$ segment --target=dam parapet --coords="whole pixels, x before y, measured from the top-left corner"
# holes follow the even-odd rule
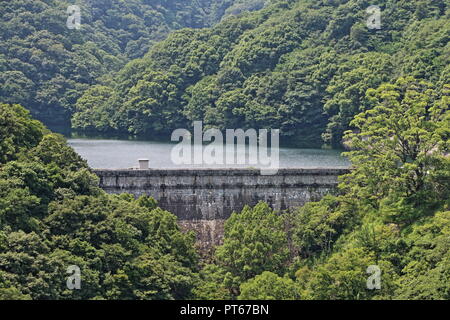
[[[202,243],[209,245],[220,242],[223,231],[223,221],[227,219],[233,211],[240,211],[246,205],[252,206],[261,201],[266,201],[274,210],[284,210],[289,208],[302,206],[307,202],[320,200],[324,195],[333,191],[338,183],[338,176],[348,173],[349,169],[341,168],[299,168],[279,169],[276,175],[261,175],[259,169],[200,169],[159,169],[137,170],[130,169],[118,170],[93,170],[100,177],[100,187],[111,194],[128,193],[136,196],[147,195],[157,200],[160,207],[171,212],[177,216],[181,225],[188,229],[195,229],[200,235]]]

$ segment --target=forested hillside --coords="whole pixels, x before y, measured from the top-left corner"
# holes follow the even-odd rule
[[[180,232],[175,216],[156,207],[155,201],[144,196],[136,200],[130,195],[125,194],[114,196],[108,195],[98,187],[98,177],[92,173],[85,162],[66,143],[63,137],[52,133],[39,122],[31,119],[27,111],[19,105],[0,104],[0,300],[11,299],[181,299],[190,297],[198,268],[197,255],[194,248],[194,234]],[[76,264],[82,271],[82,290],[69,290],[66,285],[67,267]]]
[[[215,252],[214,263],[206,266],[200,271],[202,283],[193,291],[203,299],[316,299],[320,300],[413,299],[450,299],[450,159],[449,155],[450,119],[450,84],[444,85],[443,92],[438,92],[434,84],[408,77],[397,79],[394,84],[384,84],[368,92],[368,96],[375,104],[375,108],[357,115],[351,124],[357,129],[345,135],[353,150],[347,154],[352,163],[352,173],[340,177],[339,194],[326,196],[320,202],[311,202],[296,210],[280,215],[264,203],[232,215],[225,223],[224,243]],[[373,285],[377,275],[379,286]]]
[[[0,101],[23,104],[32,111],[33,115],[49,123],[70,125],[69,119],[77,100],[87,88],[98,83],[104,75],[118,70],[131,59],[143,56],[154,43],[165,38],[170,31],[184,27],[199,28],[210,26],[220,20],[222,16],[231,14],[227,9],[234,11],[259,9],[261,1],[248,1],[249,5],[245,6],[247,0],[126,0],[79,0],[75,1],[63,0],[0,0],[0,40],[2,44],[0,48]],[[66,8],[74,4],[80,5],[81,13],[81,28],[77,30],[68,28],[66,22],[69,15]]]
[[[287,212],[275,212],[265,202],[232,214],[225,224],[223,244],[217,248],[208,263],[198,261],[193,233],[182,233],[177,225],[175,216],[159,208],[153,199],[143,196],[136,200],[130,194],[108,195],[97,187],[98,179],[61,136],[50,133],[40,122],[31,119],[26,110],[18,105],[0,104],[0,299],[202,299],[450,299],[450,146],[450,83],[439,90],[436,85],[409,77],[368,90],[367,99],[374,103],[374,108],[357,115],[351,123],[357,130],[345,134],[352,151],[348,153],[353,168],[352,172],[342,177],[338,193]],[[83,274],[81,290],[70,290],[66,285],[67,267],[77,265]],[[378,282],[369,281],[372,276],[378,277]]]
[[[167,137],[174,128],[189,126],[193,120],[203,120],[206,125],[221,128],[280,128],[284,141],[301,145],[340,144],[345,131],[354,115],[373,106],[370,100],[364,99],[367,90],[393,80],[402,75],[409,75],[436,83],[438,89],[448,80],[450,52],[449,43],[450,25],[448,0],[437,1],[381,0],[377,1],[357,0],[314,1],[304,0],[286,1],[274,1],[263,10],[226,19],[215,27],[201,30],[185,29],[171,34],[169,38],[153,47],[145,57],[131,62],[121,70],[116,77],[89,88],[77,102],[72,123],[77,129],[102,131],[115,130],[136,134],[155,135],[162,134]],[[379,5],[381,9],[381,30],[371,30],[365,25],[368,16],[366,9],[371,5]]]
[[[0,294],[0,299],[411,299],[450,299],[450,0],[378,0],[274,0],[269,2],[254,0],[167,0],[92,0],[76,1],[82,8],[82,29],[73,31],[66,27],[66,7],[74,2],[58,0],[24,1],[0,1]],[[154,198],[107,194],[98,187],[99,179],[62,136],[51,132],[42,122],[34,119],[29,110],[37,117],[60,122],[73,113],[72,125],[81,130],[168,136],[174,128],[189,127],[193,120],[204,120],[205,127],[232,128],[280,128],[283,141],[300,145],[345,144],[352,169],[341,178],[337,190],[318,201],[277,213],[265,202],[233,213],[224,226],[223,243],[206,259],[199,259],[193,232],[182,232],[174,215],[159,208]],[[368,29],[366,8],[373,4],[381,7],[381,30]],[[69,265],[79,267],[82,275],[81,290],[71,290],[67,285]],[[168,31],[183,28],[166,37]]]

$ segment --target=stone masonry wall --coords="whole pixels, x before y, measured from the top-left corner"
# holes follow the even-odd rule
[[[316,201],[334,189],[337,184],[338,176],[347,173],[346,169],[331,168],[319,169],[280,169],[276,175],[263,176],[258,169],[161,169],[139,170],[94,170],[100,178],[100,185],[107,193],[130,193],[136,196],[149,195],[156,199],[160,207],[171,212],[177,216],[183,228],[196,230],[202,247],[209,247],[221,242],[223,231],[223,222],[230,216],[233,211],[239,211],[246,205],[254,205],[260,201],[265,201],[276,210],[282,210],[293,207],[301,206],[310,201]]]

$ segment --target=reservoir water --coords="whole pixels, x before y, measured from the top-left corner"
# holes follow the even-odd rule
[[[150,159],[150,168],[197,168],[201,167],[210,168],[218,168],[259,167],[256,165],[216,165],[178,165],[173,163],[171,159],[171,154],[172,148],[177,144],[151,141],[108,139],[82,138],[69,138],[68,142],[82,158],[88,161],[89,166],[96,169],[122,169],[136,167],[138,164],[138,159],[143,158]],[[346,168],[349,164],[348,160],[340,155],[342,150],[314,149],[280,148],[279,153],[279,168],[325,168],[329,167]]]

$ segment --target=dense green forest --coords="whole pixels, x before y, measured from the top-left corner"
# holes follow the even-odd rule
[[[113,131],[148,136],[168,136],[175,128],[191,126],[193,120],[204,120],[205,127],[232,128],[279,128],[283,137],[282,142],[300,145],[341,144],[343,134],[355,114],[373,106],[364,99],[365,91],[403,75],[410,75],[441,85],[449,80],[449,1],[365,0],[314,1],[310,0],[223,0],[155,1],[139,0],[123,1],[87,0],[73,1],[53,0],[25,1],[2,1],[0,28],[0,101],[21,104],[29,108],[34,116],[51,125],[59,124],[68,126],[71,116],[73,128],[84,131],[107,132]],[[82,26],[81,30],[69,30],[66,25],[68,5],[76,3],[81,7]],[[369,5],[379,5],[381,9],[381,30],[369,30],[366,25]],[[169,32],[180,28],[163,41]],[[213,28],[204,28],[221,21]]]
[[[245,11],[258,9],[264,5],[261,1],[233,0],[126,0],[79,0],[75,1],[65,0],[0,0],[0,40],[2,44],[0,48],[0,101],[5,102],[22,104],[31,110],[33,115],[51,124],[70,125],[70,116],[73,112],[75,103],[85,90],[93,85],[101,83],[104,76],[119,70],[131,59],[142,57],[154,43],[165,38],[170,31],[186,27],[199,28],[210,26],[219,21],[222,17]],[[70,29],[66,26],[68,5],[79,5],[81,12],[81,28],[77,30]]]
[[[136,134],[168,136],[174,128],[191,126],[193,120],[203,120],[206,127],[229,128],[280,128],[282,141],[302,145],[340,144],[343,132],[349,128],[350,120],[359,112],[372,107],[364,98],[366,90],[405,75],[434,82],[438,87],[449,80],[449,1],[433,1],[385,0],[381,1],[351,0],[317,1],[293,0],[289,1],[276,1],[262,10],[227,19],[212,28],[199,30],[185,29],[171,34],[168,39],[152,47],[145,57],[129,63],[111,80],[89,88],[77,102],[72,123],[75,128],[103,131],[114,130]],[[381,9],[381,30],[370,30],[366,25],[367,16],[366,9],[371,5],[379,5]]]
[[[450,46],[450,1],[364,0],[187,0],[182,2],[174,0],[85,0],[75,1],[47,0],[25,1],[0,1],[0,235],[0,299],[429,299],[450,299]],[[156,200],[143,196],[136,199],[130,194],[110,195],[98,187],[99,179],[60,134],[53,133],[40,121],[63,123],[70,116],[76,129],[99,132],[124,132],[146,136],[167,135],[175,128],[189,127],[193,120],[203,120],[206,128],[281,128],[282,140],[299,145],[345,144],[352,171],[341,177],[336,192],[300,208],[277,212],[264,202],[233,213],[225,223],[223,241],[206,260],[197,250],[194,233],[181,231],[175,215],[158,207]],[[82,8],[82,29],[72,31],[66,27],[66,6],[76,3]],[[77,265],[82,271],[82,290],[70,290],[66,284],[68,266]],[[367,6],[381,6],[381,30],[367,29]],[[380,271],[380,288],[368,288],[369,269]]]
[[[66,144],[64,138],[47,130],[40,122],[31,119],[27,111],[22,106],[0,104],[0,225],[0,299],[169,299],[190,297],[198,266],[197,255],[194,248],[194,235],[181,233],[176,223],[176,217],[170,213],[155,207],[155,201],[145,197],[135,200],[131,195],[110,196],[98,188],[98,177],[92,174],[86,163]],[[83,272],[83,290],[69,290],[66,286],[66,268],[71,265],[77,265]]]
[[[0,104],[0,290],[0,299],[440,299],[450,299],[450,160],[449,156],[450,116],[450,83],[440,90],[432,83],[408,77],[368,90],[366,98],[376,107],[357,115],[351,123],[357,130],[347,132],[345,138],[351,149],[348,153],[353,168],[352,172],[341,177],[338,193],[287,212],[275,212],[264,202],[235,213],[226,221],[223,245],[218,246],[208,262],[199,260],[192,232],[182,233],[177,225],[175,216],[159,208],[154,200],[144,196],[137,199],[128,194],[108,195],[97,187],[98,179],[79,156],[66,144],[62,136],[49,132],[41,123],[30,118],[28,111],[18,105]],[[69,290],[66,286],[66,268],[76,264],[82,271],[82,290]],[[368,266],[376,266],[381,272],[379,289],[367,290]]]

